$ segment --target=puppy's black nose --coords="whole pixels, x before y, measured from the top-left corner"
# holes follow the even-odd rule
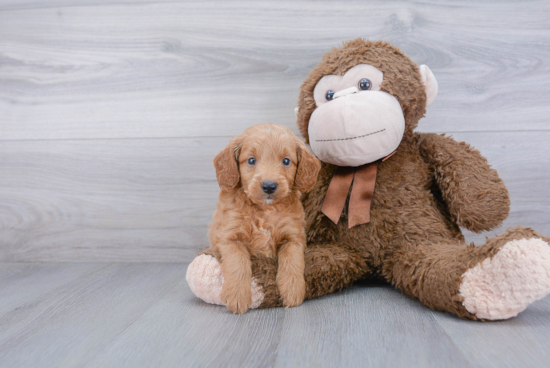
[[[277,183],[273,181],[266,181],[262,183],[262,189],[265,193],[270,194],[274,193],[276,191],[277,187]]]

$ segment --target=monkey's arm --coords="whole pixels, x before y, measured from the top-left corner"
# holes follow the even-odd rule
[[[476,233],[492,229],[501,225],[508,216],[510,207],[510,202],[507,189],[495,170],[490,167],[486,159],[475,149],[463,142],[457,142],[451,138],[431,133],[418,134],[420,152],[424,159],[430,166],[434,173],[435,180],[451,215],[458,225]]]

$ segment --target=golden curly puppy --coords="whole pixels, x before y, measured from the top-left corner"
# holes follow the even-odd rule
[[[234,138],[226,148],[215,157],[214,161],[218,183],[221,189],[219,200],[209,231],[210,250],[221,255],[221,267],[224,278],[221,299],[233,313],[244,313],[251,306],[251,281],[252,277],[251,256],[278,257],[277,284],[284,305],[290,307],[301,305],[305,295],[304,266],[304,255],[306,244],[304,212],[300,199],[301,193],[309,191],[314,185],[320,168],[320,162],[288,128],[277,124],[263,123],[249,128],[242,134]]]

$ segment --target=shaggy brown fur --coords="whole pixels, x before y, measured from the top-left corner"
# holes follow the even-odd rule
[[[243,313],[251,306],[251,279],[252,275],[251,256],[259,256],[278,260],[278,270],[276,274],[276,284],[284,305],[291,307],[301,304],[305,295],[304,266],[304,252],[306,244],[304,212],[300,199],[301,193],[310,190],[314,184],[320,167],[319,161],[309,152],[305,146],[288,128],[278,125],[265,123],[251,127],[234,139],[214,160],[218,181],[221,188],[218,205],[210,226],[209,237],[211,245],[210,251],[216,253],[221,260],[221,265],[225,280],[223,285],[221,298],[230,310],[236,313]],[[272,194],[261,189],[264,182],[277,183],[277,188]],[[282,164],[285,158],[291,160],[289,165]],[[248,159],[252,158],[256,161],[252,165]]]
[[[488,257],[492,257],[509,240],[536,237],[549,241],[531,229],[514,228],[478,247],[465,244],[459,225],[476,233],[498,227],[508,216],[510,203],[507,190],[503,182],[478,151],[466,144],[441,135],[412,132],[427,109],[425,91],[417,65],[395,48],[384,42],[373,42],[356,39],[328,52],[302,84],[299,97],[298,125],[303,136],[308,140],[308,122],[316,106],[313,96],[314,87],[323,76],[331,74],[341,75],[358,64],[370,64],[382,71],[385,77],[380,89],[392,95],[399,101],[405,117],[406,128],[404,137],[395,154],[388,160],[379,164],[370,222],[348,229],[347,204],[338,225],[333,224],[321,211],[327,189],[336,167],[323,162],[316,185],[303,199],[306,216],[308,246],[305,255],[306,298],[313,298],[339,290],[359,279],[375,277],[384,279],[431,308],[451,312],[463,318],[476,319],[462,304],[459,288],[464,272]],[[267,258],[257,257],[252,264],[253,275],[262,286],[265,295],[262,307],[279,305],[279,294],[275,280],[276,262]]]

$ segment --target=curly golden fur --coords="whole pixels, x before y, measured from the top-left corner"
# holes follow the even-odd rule
[[[233,139],[227,147],[214,158],[217,177],[221,190],[218,203],[209,232],[211,251],[220,255],[224,281],[221,298],[230,310],[236,313],[244,313],[251,305],[251,280],[252,274],[251,257],[260,256],[279,260],[276,281],[283,304],[289,307],[300,305],[305,297],[304,264],[304,253],[306,245],[304,211],[300,201],[301,193],[309,191],[315,183],[320,166],[319,162],[289,129],[280,125],[264,123],[252,127]],[[276,188],[273,193],[265,189],[265,183],[276,183]]]

